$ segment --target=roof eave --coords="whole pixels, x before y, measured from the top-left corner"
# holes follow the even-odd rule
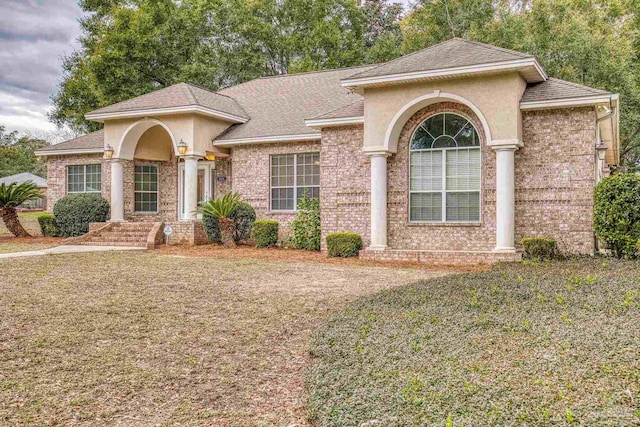
[[[334,127],[348,125],[360,124],[364,124],[364,116],[354,116],[350,117],[335,118],[319,119],[309,119],[305,120],[305,125],[311,128],[318,129],[329,127]]]
[[[87,148],[83,149],[70,149],[48,150],[41,150],[35,151],[34,155],[41,157],[63,155],[91,154],[100,154],[104,152],[103,148]]]
[[[609,103],[613,102],[613,95],[609,94],[600,95],[566,98],[536,101],[520,102],[520,107],[521,111],[529,111],[556,108],[566,108],[595,105]]]
[[[152,116],[158,116],[176,114],[186,114],[188,113],[199,114],[219,119],[233,123],[245,123],[250,119],[221,111],[194,105],[189,106],[133,110],[117,112],[99,113],[89,113],[85,115],[85,119],[100,122],[108,120],[145,117]]]
[[[525,79],[530,83],[546,81],[549,78],[536,57],[500,62],[491,63],[434,70],[413,72],[378,76],[343,79],[340,84],[344,87],[354,89],[360,87],[382,85],[407,82],[419,80],[429,80],[488,74],[492,74],[504,72],[515,71],[521,72],[529,68],[532,70],[536,77]]]
[[[321,134],[317,133],[312,134],[301,134],[283,135],[269,136],[245,138],[241,138],[221,140],[214,140],[212,145],[219,147],[227,147],[236,145],[270,143],[296,141],[302,141],[321,140]]]

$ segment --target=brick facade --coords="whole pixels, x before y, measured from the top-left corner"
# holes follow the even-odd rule
[[[473,112],[461,104],[447,102],[432,105],[417,112],[405,125],[400,135],[397,153],[388,158],[388,244],[390,249],[406,251],[396,256],[408,260],[421,259],[444,263],[452,258],[455,251],[466,253],[464,260],[488,259],[495,244],[495,152],[487,146],[482,126]],[[551,237],[557,240],[561,250],[571,253],[593,253],[593,189],[595,182],[595,116],[593,107],[523,112],[523,147],[516,152],[515,162],[516,184],[516,244],[519,248],[522,237]],[[305,141],[235,146],[229,159],[216,159],[215,177],[226,177],[224,181],[216,181],[216,194],[221,195],[232,189],[239,192],[256,210],[258,217],[279,220],[284,238],[295,213],[270,212],[270,155],[320,152],[321,172],[321,197],[323,248],[326,234],[338,231],[351,231],[361,234],[366,247],[370,240],[370,158],[363,153],[363,125],[353,125],[322,130],[322,141]],[[481,219],[479,224],[413,224],[408,221],[408,179],[409,141],[416,127],[428,117],[443,112],[454,112],[468,118],[475,126],[481,139],[482,178],[481,183]],[[151,162],[159,165],[160,212],[156,214],[133,213],[133,162],[125,162],[125,218],[134,221],[160,221],[175,222],[177,218],[177,161],[173,158],[167,162]],[[102,163],[102,196],[109,200],[110,184],[110,165],[99,154],[91,155],[50,157],[48,173],[48,209],[52,209],[55,201],[66,194],[66,165]],[[189,241],[196,232],[178,227],[182,240]],[[387,254],[378,254],[379,259],[390,259]]]

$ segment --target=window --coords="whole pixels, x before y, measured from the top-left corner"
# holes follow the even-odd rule
[[[445,113],[433,116],[425,120],[416,130],[411,138],[410,153],[410,181],[409,216],[411,222],[478,222],[480,218],[480,142],[477,132],[471,123],[463,117],[452,113]]]
[[[89,165],[71,165],[67,166],[67,193],[97,193],[101,192],[101,164],[91,164]]]
[[[270,176],[271,184],[271,210],[292,211],[296,209],[297,203],[303,196],[306,190],[308,195],[313,198],[318,198],[320,194],[320,170],[319,153],[304,153],[300,154],[277,155],[271,156],[271,172]]]
[[[135,179],[134,177],[135,187],[134,191],[135,199],[135,212],[147,212],[154,213],[158,211],[158,171],[156,165],[148,164],[137,164],[135,167]]]

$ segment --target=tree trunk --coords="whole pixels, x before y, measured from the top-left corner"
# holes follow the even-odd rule
[[[19,220],[17,212],[15,208],[11,207],[7,207],[0,209],[0,213],[7,229],[16,237],[30,237],[30,234],[24,229]]]
[[[230,248],[236,246],[233,236],[234,236],[234,223],[232,219],[228,218],[219,218],[219,224],[221,235],[221,239],[225,247]]]

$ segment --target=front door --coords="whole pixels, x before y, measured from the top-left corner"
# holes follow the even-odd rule
[[[200,161],[198,165],[197,188],[198,206],[215,197],[215,162]],[[184,179],[185,175],[184,168],[184,164],[180,163],[179,166],[179,207],[180,219],[184,219]],[[196,218],[201,219],[201,214],[198,214]]]

